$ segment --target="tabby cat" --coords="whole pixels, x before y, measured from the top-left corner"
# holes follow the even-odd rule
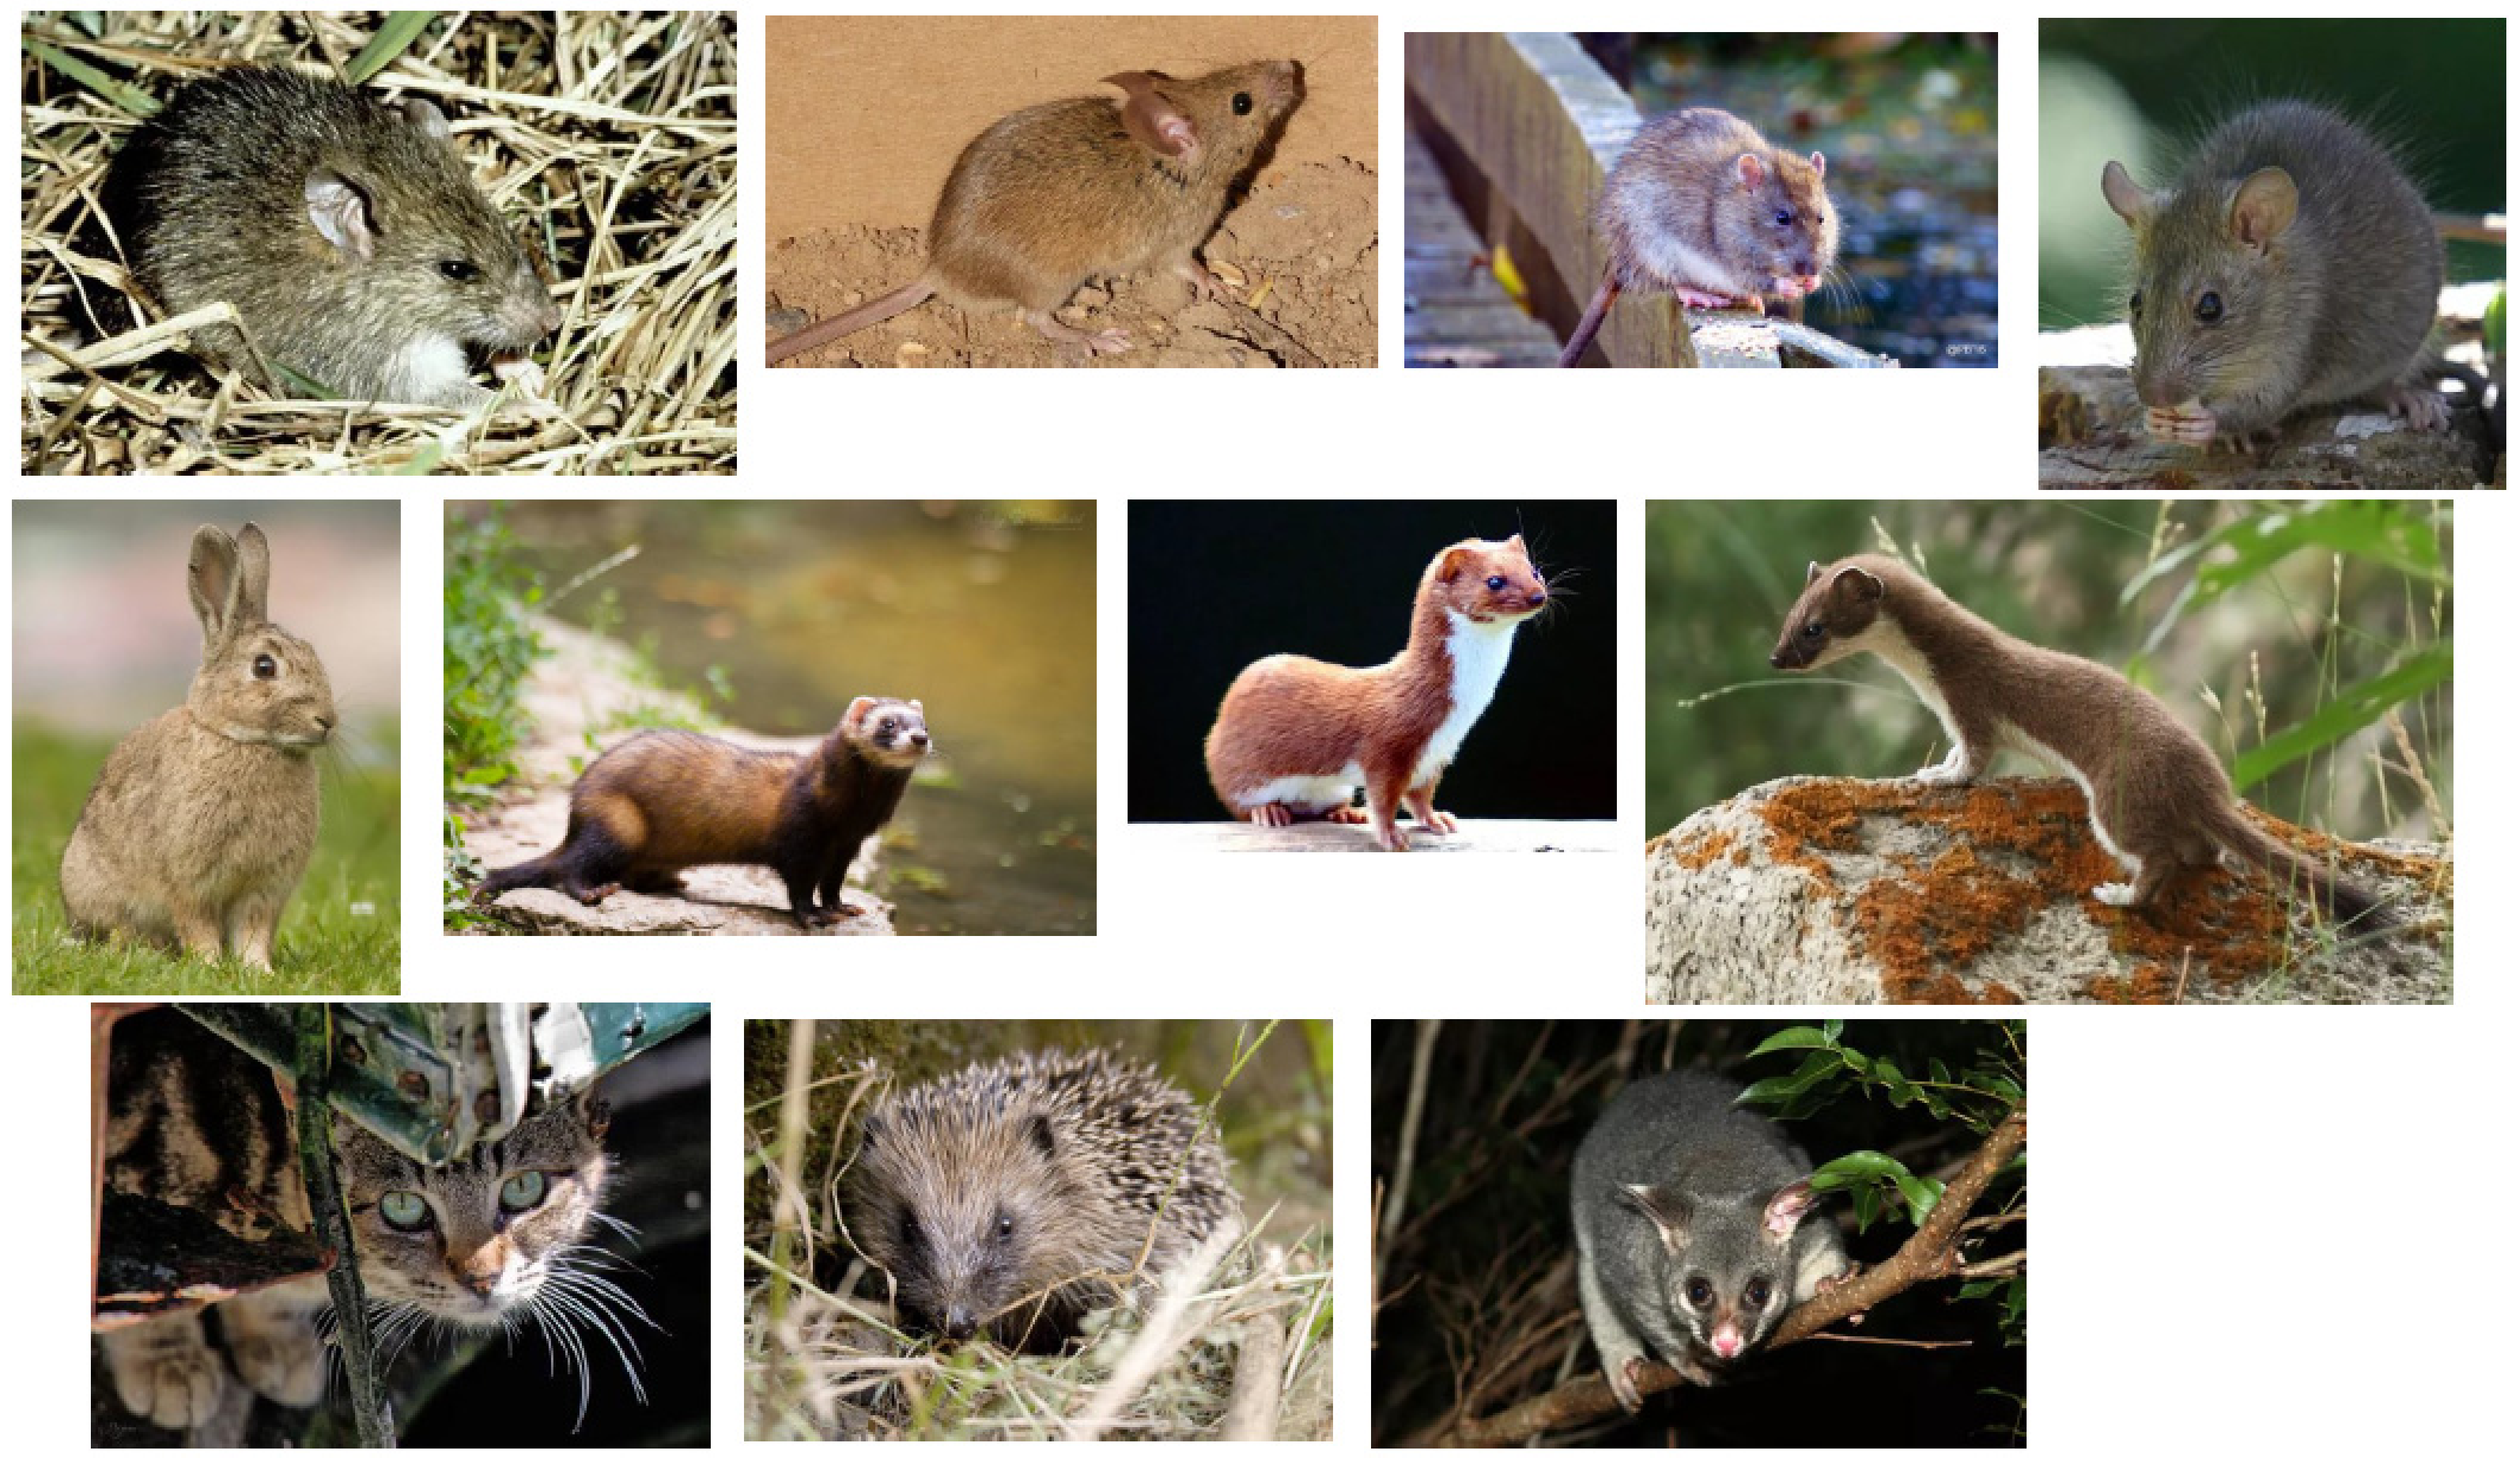
[[[579,1375],[581,1419],[587,1398],[586,1334],[609,1344],[639,1390],[632,1323],[648,1322],[636,1301],[596,1269],[619,1261],[584,1240],[595,1222],[622,1226],[597,1210],[611,1165],[602,1144],[608,1115],[589,1091],[527,1116],[506,1135],[441,1166],[415,1164],[346,1118],[334,1120],[337,1163],[382,1367],[423,1331],[501,1329],[513,1335],[529,1320]],[[240,1238],[261,1240],[275,1220],[303,1233],[312,1223],[293,1149],[293,1120],[265,1066],[171,1008],[126,1018],[114,1029],[105,1150],[107,1189],[203,1211]],[[310,1407],[323,1398],[330,1351],[322,1333],[331,1312],[326,1279],[313,1274],[231,1299],[213,1306],[225,1355],[212,1346],[202,1310],[167,1315],[103,1333],[101,1343],[118,1400],[136,1417],[200,1436],[223,1411],[233,1423],[256,1393],[286,1406]]]

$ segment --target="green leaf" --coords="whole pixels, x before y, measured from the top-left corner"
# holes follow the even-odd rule
[[[1878,1190],[1868,1186],[1858,1188],[1853,1195],[1854,1207],[1858,1222],[1859,1232],[1868,1231],[1879,1215],[1880,1200]]]
[[[22,35],[22,46],[57,71],[94,92],[128,114],[144,119],[155,116],[162,105],[149,94],[42,41]]]
[[[352,86],[361,85],[384,69],[403,54],[436,17],[435,12],[398,12],[390,14],[368,43],[352,59],[344,68],[344,77]]]
[[[2374,677],[2344,688],[2309,718],[2283,730],[2238,756],[2231,771],[2236,790],[2245,792],[2278,770],[2377,721],[2389,708],[2424,694],[2451,676],[2452,653],[2448,643],[2437,643]]]
[[[1929,1178],[1918,1177],[1908,1174],[1903,1170],[1896,1182],[1908,1205],[1912,1222],[1921,1225],[1940,1201],[1944,1190],[1944,1184]]]
[[[1834,1043],[1842,1031],[1844,1021],[1837,1019],[1828,1019],[1823,1022],[1822,1027],[1830,1042]]]
[[[2191,563],[2200,565],[2153,629],[2138,654],[2149,657],[2159,647],[2181,617],[2256,579],[2293,552],[2316,547],[2385,565],[2425,581],[2447,584],[2450,580],[2428,510],[2423,504],[2342,500],[2274,508],[2242,517],[2155,560],[2123,589],[2120,602],[2130,605],[2150,586],[2183,572]]]
[[[1824,1191],[1854,1186],[1878,1180],[1914,1180],[1904,1164],[1879,1152],[1866,1150],[1850,1153],[1821,1165],[1811,1176],[1813,1189]]]
[[[1778,1050],[1826,1048],[1833,1047],[1835,1043],[1835,1030],[1807,1027],[1797,1027],[1778,1031],[1764,1041],[1749,1054],[1752,1059]]]

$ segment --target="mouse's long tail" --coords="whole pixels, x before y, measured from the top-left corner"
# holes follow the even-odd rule
[[[1565,344],[1558,364],[1561,368],[1572,367],[1578,364],[1605,320],[1611,306],[1621,292],[1621,286],[1615,277],[1605,277],[1575,330]]]
[[[765,364],[775,365],[791,356],[886,320],[920,304],[935,294],[934,285],[925,277],[851,311],[809,326],[769,344]]]
[[[2332,873],[2325,865],[2260,830],[2232,801],[2207,818],[2207,833],[2228,850],[2259,867],[2279,886],[2308,887],[2335,922],[2364,933],[2386,932],[2404,924],[2401,915],[2367,889]]]

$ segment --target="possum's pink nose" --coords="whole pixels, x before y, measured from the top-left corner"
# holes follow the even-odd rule
[[[1710,1344],[1718,1356],[1729,1360],[1736,1356],[1742,1348],[1742,1340],[1737,1331],[1727,1329],[1718,1331],[1712,1338]]]

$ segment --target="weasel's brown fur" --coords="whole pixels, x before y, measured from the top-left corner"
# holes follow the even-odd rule
[[[1807,670],[1867,651],[1893,664],[1943,722],[1955,745],[1946,761],[1917,773],[1929,784],[1964,785],[1983,776],[1998,749],[2015,749],[2051,763],[2082,785],[2095,837],[2130,873],[2132,882],[2094,887],[2093,896],[2114,906],[2144,907],[2182,866],[2213,867],[2227,849],[2276,877],[2306,884],[2335,916],[2381,928],[2394,922],[2372,895],[2258,830],[2242,813],[2226,770],[2207,745],[2153,697],[2104,665],[2016,640],[1958,605],[1906,566],[1886,557],[1863,554],[1828,566],[1810,564],[1805,589],[1787,618],[1770,662],[1777,669]]]
[[[681,892],[683,869],[707,864],[767,864],[784,879],[794,914],[805,927],[830,924],[863,911],[840,900],[840,884],[865,840],[889,820],[929,742],[922,703],[860,697],[814,753],[754,752],[715,738],[680,731],[645,732],[611,749],[586,769],[572,792],[568,829],[559,849],[485,877],[473,898],[485,902],[516,887],[552,887],[591,906],[625,886],[645,892]]]
[[[1424,571],[1417,590],[1408,644],[1396,658],[1376,667],[1353,668],[1291,655],[1270,656],[1245,668],[1229,689],[1206,743],[1206,761],[1217,796],[1238,815],[1260,825],[1284,826],[1302,817],[1354,823],[1371,819],[1378,844],[1389,851],[1408,848],[1396,817],[1403,800],[1422,830],[1438,834],[1458,830],[1454,819],[1432,807],[1433,787],[1502,677],[1513,630],[1549,602],[1544,582],[1518,534],[1504,542],[1468,539],[1442,550]],[[1369,804],[1361,813],[1350,804],[1360,783]]]

